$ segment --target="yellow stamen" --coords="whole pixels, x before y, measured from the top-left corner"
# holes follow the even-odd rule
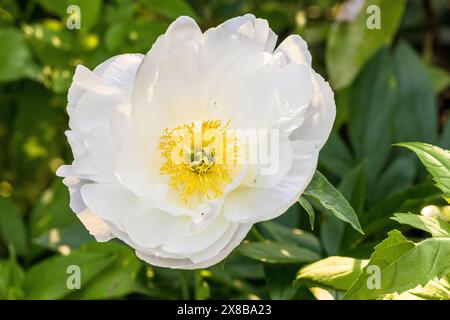
[[[238,162],[239,142],[236,135],[227,129],[230,121],[222,126],[221,120],[205,120],[182,125],[172,129],[165,129],[160,142],[160,149],[165,162],[160,169],[160,174],[170,174],[169,184],[179,193],[180,198],[186,202],[192,196],[211,199],[221,196],[225,188],[236,176],[238,172]]]

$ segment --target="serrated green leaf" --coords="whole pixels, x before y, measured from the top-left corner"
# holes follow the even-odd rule
[[[392,219],[402,224],[406,224],[418,229],[420,229],[430,233],[434,237],[450,237],[450,224],[438,218],[434,218],[408,213],[395,213]]]
[[[363,234],[362,228],[359,223],[357,215],[346,199],[342,195],[318,170],[316,172],[312,180],[303,194],[304,196],[313,198],[321,204],[325,208],[329,210],[338,218],[343,221],[347,222],[356,230]]]
[[[389,237],[376,247],[374,252],[367,267],[372,266],[378,266],[380,271],[380,288],[373,288],[368,286],[367,281],[370,274],[364,271],[355,283],[344,296],[344,299],[376,299],[388,294],[396,293],[400,294],[419,285],[425,286],[430,280],[444,276],[450,272],[450,238],[430,238],[416,244],[406,240],[398,231],[393,231],[389,233]]]
[[[423,287],[419,287],[408,291],[409,293],[422,299],[431,300],[450,300],[450,280],[449,282],[450,277],[447,276],[440,279],[436,279],[429,282]]]
[[[406,147],[416,153],[416,154],[432,176],[437,186],[444,193],[444,197],[450,204],[450,151],[441,149],[439,147],[428,144],[417,142],[406,142],[397,144],[396,146]]]

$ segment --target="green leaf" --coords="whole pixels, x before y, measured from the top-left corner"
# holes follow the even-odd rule
[[[321,252],[321,247],[320,242],[315,235],[296,228],[292,229],[271,221],[261,222],[261,224],[263,227],[275,241],[282,243],[292,244],[296,244],[307,249],[311,250],[320,254]]]
[[[366,61],[385,44],[389,43],[393,38],[401,20],[403,13],[406,1],[402,0],[393,1],[391,0],[367,0],[356,20],[350,23],[346,22],[336,23],[331,29],[327,39],[326,56],[326,64],[332,85],[337,89],[343,88],[350,84]],[[381,29],[371,29],[367,28],[367,21],[370,15],[367,12],[367,7],[371,5],[377,5],[380,10]]]
[[[195,300],[204,300],[210,298],[211,296],[210,288],[208,283],[202,275],[201,271],[196,270],[194,275],[195,279]]]
[[[436,185],[444,194],[444,198],[450,203],[450,151],[442,149],[436,146],[418,142],[408,142],[404,143],[395,144],[398,146],[405,147],[411,150],[416,153],[416,154],[432,176],[434,181]]]
[[[336,217],[330,210],[326,210],[323,214],[319,232],[320,232],[320,236],[323,247],[327,255],[339,255],[341,248],[345,231],[346,224],[341,220]]]
[[[25,272],[17,261],[14,250],[13,248],[10,252],[10,258],[7,260],[0,260],[0,300],[11,300],[22,299],[24,294],[23,289],[23,284],[25,276]]]
[[[435,94],[439,94],[440,93],[450,86],[450,73],[443,69],[436,66],[427,66],[427,70],[429,78],[431,79],[433,90]]]
[[[450,120],[447,119],[447,121],[442,133],[439,143],[439,147],[440,146],[445,149],[450,149]]]
[[[392,219],[402,224],[406,224],[418,229],[420,229],[430,233],[434,237],[450,237],[450,224],[438,218],[434,218],[408,213],[395,213]]]
[[[312,198],[320,202],[323,207],[331,211],[335,216],[343,221],[347,222],[356,230],[363,234],[362,230],[355,212],[348,202],[337,189],[333,187],[331,183],[317,170],[312,180],[303,194],[304,196]]]
[[[117,54],[117,53],[138,52],[146,53],[150,48],[152,43],[154,43],[158,36],[165,32],[169,24],[161,21],[145,20],[138,19],[140,20],[131,20],[115,23],[110,26],[105,34],[105,46],[109,52]]]
[[[324,286],[339,290],[348,290],[356,280],[362,272],[363,268],[367,265],[368,260],[364,260],[345,257],[333,256],[316,262],[304,267],[298,272],[297,277],[298,280],[309,280]]]
[[[370,192],[370,204],[378,204],[381,200],[405,190],[412,185],[417,172],[416,159],[411,155],[401,156],[394,159],[381,173],[381,175]]]
[[[301,196],[298,200],[298,202],[303,208],[307,213],[309,217],[310,227],[311,225],[311,230],[314,230],[315,218],[315,213],[313,208],[309,201],[304,197]]]
[[[264,270],[267,287],[271,300],[286,300],[293,299],[298,289],[297,285],[294,283],[295,279],[296,272],[298,267],[294,265],[288,265],[264,264]]]
[[[98,275],[116,260],[116,257],[109,254],[104,254],[80,252],[73,252],[67,256],[56,256],[42,261],[36,264],[27,272],[24,285],[27,299],[59,299],[71,294],[74,289],[69,289],[67,285],[67,281],[71,274],[67,272],[69,266],[78,266],[80,271],[81,281],[81,289],[83,289],[92,279]]]
[[[69,15],[67,12],[67,8],[72,5],[77,5],[80,9],[81,26],[80,31],[87,31],[98,23],[102,9],[102,0],[38,0],[38,3],[47,11],[57,15],[62,18],[64,18],[64,23]]]
[[[0,196],[0,234],[7,243],[14,246],[14,249],[20,254],[24,254],[27,249],[27,242],[25,226],[23,222],[22,217],[16,205],[11,199]]]
[[[423,287],[420,287],[407,291],[411,294],[420,298],[428,300],[450,300],[450,276],[447,276],[440,279],[436,279],[429,282]]]
[[[379,278],[380,280],[380,288],[373,288],[368,286],[367,281],[370,274],[367,272],[363,272],[355,283],[345,295],[343,299],[375,299],[387,294],[398,293],[400,294],[419,285],[423,286],[433,279],[442,277],[450,272],[450,238],[430,238],[416,244],[405,239],[400,232],[395,230],[389,233],[389,237],[376,247],[374,252],[367,267],[372,266],[378,266],[380,270]]]
[[[317,283],[306,283],[307,287],[317,300],[340,300],[344,293],[344,292],[316,284]]]
[[[239,252],[243,255],[253,259],[268,263],[282,264],[291,263],[302,263],[315,261],[320,259],[320,255],[313,251],[291,244],[281,243],[269,241],[262,242],[256,242],[244,243],[239,246]]]
[[[31,60],[31,56],[27,45],[22,33],[18,29],[7,27],[2,27],[0,30],[0,41],[2,49],[0,51],[0,82],[13,81],[18,79],[25,75],[26,67]]]
[[[60,228],[80,223],[73,212],[69,207],[70,199],[67,187],[62,183],[61,179],[55,179],[55,180],[51,187],[43,192],[39,201],[32,212],[29,222],[31,237],[35,238],[43,234],[48,232],[53,228]]]
[[[342,177],[349,172],[352,168],[354,164],[354,160],[347,146],[344,142],[338,132],[332,131],[329,138],[320,153],[319,161],[321,166],[322,166],[337,176]]]
[[[32,240],[33,244],[40,245],[38,246],[56,251],[59,251],[60,246],[66,246],[72,249],[76,249],[86,242],[95,241],[95,240],[81,223],[76,223],[60,228],[53,228],[37,237]]]
[[[388,238],[375,247],[375,249],[368,264],[370,266],[378,266],[381,271],[393,263],[400,257],[414,247],[414,243],[406,240],[400,232],[396,230],[394,230],[388,233]],[[363,291],[367,289],[367,281],[370,275],[364,269],[357,280],[347,292],[343,298],[346,299],[358,299],[353,296],[358,295],[360,291]]]
[[[130,247],[118,242],[98,243],[93,242],[82,245],[80,252],[88,254],[103,254],[110,257],[116,257],[113,263],[107,266],[100,274],[95,277],[95,281],[90,282],[79,291],[69,296],[74,299],[110,299],[122,297],[134,292],[137,284],[136,280],[138,272],[142,266],[141,262],[136,256],[134,252]]]
[[[397,94],[397,87],[394,70],[393,63],[389,53],[388,48],[384,47],[368,62],[350,88],[349,93],[350,116],[348,121],[350,138],[355,153],[356,161],[359,163],[366,161],[365,171],[370,187],[378,178],[381,170],[391,149],[391,143],[393,142],[394,116]],[[379,130],[382,126],[383,130]]]
[[[396,118],[396,137],[397,141],[420,141],[428,143],[436,143],[437,133],[437,108],[434,94],[430,80],[427,73],[425,65],[410,46],[403,42],[397,46],[394,55],[395,67],[396,71],[399,97]]]
[[[21,82],[20,89],[15,93],[15,97],[17,104],[14,109],[16,115],[11,121],[11,134],[9,142],[9,160],[15,169],[15,173],[20,181],[28,187],[34,199],[50,183],[54,176],[49,167],[52,160],[60,158],[65,144],[61,144],[61,138],[66,128],[65,123],[67,119],[64,114],[58,106],[60,97],[53,95],[51,91],[47,90],[41,85],[35,82],[28,81]],[[22,92],[27,92],[27,94],[22,94]]]
[[[158,14],[171,19],[175,19],[182,15],[186,15],[191,17],[195,19],[199,19],[197,15],[188,2],[184,0],[139,0],[143,5]]]
[[[338,189],[346,199],[348,199],[352,207],[356,209],[356,212],[360,215],[363,213],[366,196],[366,180],[365,171],[366,163],[365,161],[354,167],[349,173],[347,173],[342,179]]]

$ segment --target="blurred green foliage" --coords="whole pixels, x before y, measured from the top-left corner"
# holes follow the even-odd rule
[[[391,148],[393,143],[408,141],[426,142],[449,149],[450,145],[449,103],[450,99],[450,2],[445,0],[367,0],[361,11],[350,21],[338,21],[345,9],[343,0],[98,0],[0,0],[0,299],[59,299],[152,298],[299,299],[356,297],[375,298],[374,294],[355,290],[361,283],[362,262],[370,258],[375,246],[383,240],[390,229],[401,228],[412,239],[425,238],[426,232],[412,229],[408,218],[403,226],[390,218],[394,212],[420,213],[423,207],[448,205],[426,171],[412,153],[400,148]],[[267,20],[282,41],[288,34],[297,33],[306,39],[313,57],[314,68],[329,80],[334,89],[337,103],[337,118],[333,132],[320,156],[319,167],[330,182],[326,190],[313,188],[282,216],[274,221],[262,223],[253,228],[246,242],[222,263],[206,270],[180,271],[152,267],[138,260],[131,249],[119,242],[96,243],[70,210],[68,191],[54,173],[59,165],[71,162],[71,153],[64,135],[68,121],[65,110],[67,93],[76,64],[82,64],[91,68],[115,54],[135,52],[146,53],[156,39],[174,19],[181,15],[192,16],[204,30],[247,11]],[[432,238],[418,244],[405,239],[398,231],[391,231],[388,238],[377,247],[371,259],[377,259],[381,252],[407,271],[412,261],[436,258],[433,251],[442,240]],[[427,287],[408,293],[407,297],[436,298],[446,297],[435,286],[450,288],[445,279],[429,279],[419,272],[414,280],[408,280],[408,271],[401,281],[415,281]],[[329,256],[348,256],[344,259],[329,258],[318,263],[350,269],[347,277],[335,282],[312,266],[301,269],[304,265]],[[66,266],[77,263],[84,270],[81,290],[68,290]],[[70,30],[66,27],[67,7],[73,3],[81,7],[81,30]],[[366,7],[376,3],[381,9],[381,29],[368,30]],[[397,255],[385,252],[386,243],[398,245],[412,255],[399,261]],[[357,278],[356,287],[343,294]],[[360,234],[358,218],[364,233]],[[324,195],[335,194],[326,200]]]

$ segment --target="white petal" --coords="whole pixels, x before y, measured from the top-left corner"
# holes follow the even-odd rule
[[[293,156],[292,143],[288,138],[283,136],[278,139],[275,136],[270,139],[275,139],[276,143],[272,144],[272,140],[268,140],[267,144],[271,144],[277,147],[273,150],[268,145],[266,149],[262,147],[262,142],[258,143],[260,148],[264,149],[264,152],[260,150],[260,154],[263,158],[258,160],[261,162],[253,167],[253,175],[250,181],[246,181],[245,185],[249,187],[264,188],[271,188],[276,186],[289,172],[292,166],[293,160]]]
[[[173,240],[169,240],[168,243],[164,244],[162,248],[166,251],[177,254],[188,254],[197,253],[205,249],[215,242],[225,233],[231,223],[225,219],[223,215],[218,215],[210,225],[206,229],[201,232],[192,236],[186,237],[178,237]]]
[[[289,64],[288,65],[280,69],[275,75],[274,87],[279,97],[280,97],[283,109],[286,113],[294,113],[299,111],[310,103],[313,95],[314,88],[311,79],[311,73],[309,68],[303,65]]]
[[[89,232],[89,233],[95,237],[97,241],[101,242],[105,242],[111,240],[114,236],[109,228],[106,223],[102,220],[96,215],[88,208],[86,208],[77,215],[77,216]]]
[[[194,263],[200,263],[213,258],[220,252],[224,249],[234,236],[240,224],[237,223],[233,223],[228,226],[226,232],[222,234],[220,238],[211,245],[204,249],[200,251],[189,256],[190,260]]]
[[[315,171],[317,164],[318,151],[311,143],[298,141],[293,144],[294,150],[294,156],[292,166],[287,175],[273,188],[261,188],[239,187],[228,195],[223,208],[226,218],[231,221],[245,223],[254,223],[275,218],[283,213],[298,200],[298,198],[310,182]]]
[[[168,55],[179,47],[184,45],[189,42],[197,43],[200,42],[202,34],[200,29],[194,20],[188,17],[183,16],[174,21],[169,27],[164,35],[159,37],[145,57],[136,75],[136,80],[132,96],[133,106],[133,112],[137,118],[142,118],[141,112],[145,113],[149,105],[153,85],[157,77],[158,70],[161,64],[167,59]]]
[[[118,88],[122,90],[124,94],[131,95],[131,93],[138,68],[144,59],[144,55],[140,54],[123,54],[110,58],[96,67],[92,72],[102,79],[104,83]]]
[[[70,208],[77,214],[81,212],[82,210],[86,209],[86,205],[82,199],[80,191],[81,187],[86,183],[88,183],[88,181],[73,177],[65,177],[67,178],[63,179],[63,183],[69,188],[70,200]],[[59,170],[59,171],[60,175],[62,170],[60,170],[62,167]]]
[[[132,212],[125,217],[124,222],[125,231],[133,242],[145,248],[153,248],[163,244],[164,243],[174,237],[186,227],[187,223],[187,218],[181,217],[176,217],[167,212],[164,212],[153,208],[149,208],[143,211],[139,210]]]
[[[98,92],[100,94],[105,95],[116,94],[120,93],[119,88],[113,87],[102,81],[100,77],[85,67],[81,65],[77,65],[73,78],[73,81],[68,93],[68,100],[70,105],[75,105],[84,93],[86,90]]]
[[[222,24],[217,27],[219,29],[223,28],[230,32],[230,33],[238,35],[244,38],[242,41],[245,45],[250,43],[256,46],[256,48],[262,51],[272,52],[276,44],[277,36],[269,27],[267,20],[262,19],[258,18],[251,14],[247,14],[240,17],[236,17],[228,20]]]
[[[334,94],[329,85],[319,74],[314,73],[314,94],[312,103],[304,116],[304,121],[302,125],[291,134],[290,139],[295,140],[312,141],[316,147],[320,149],[324,145],[328,138],[332,129],[336,114],[336,107],[334,99]]]
[[[250,229],[252,225],[250,224],[240,224],[238,228],[232,238],[224,248],[213,257],[207,260],[201,262],[193,263],[189,258],[183,259],[170,259],[157,257],[153,255],[149,255],[139,251],[136,252],[137,256],[143,260],[151,264],[156,266],[167,267],[177,269],[194,269],[207,268],[217,263],[222,260],[229,255],[232,250],[244,239]]]
[[[275,52],[283,52],[290,62],[298,64],[304,64],[308,66],[311,66],[312,59],[308,49],[307,43],[298,35],[290,35],[279,45]]]
[[[102,219],[111,222],[120,229],[124,230],[123,222],[125,217],[128,216],[135,206],[137,199],[134,195],[121,186],[104,184],[85,184],[81,189],[82,199],[93,212]]]
[[[63,180],[63,183],[69,188],[70,196],[70,208],[75,212],[77,216],[86,228],[97,240],[102,242],[107,241],[113,238],[114,236],[109,228],[104,221],[103,221],[88,208],[82,199],[80,190],[83,185],[90,182],[82,179],[68,177]],[[64,167],[61,167],[60,174],[64,169]]]

